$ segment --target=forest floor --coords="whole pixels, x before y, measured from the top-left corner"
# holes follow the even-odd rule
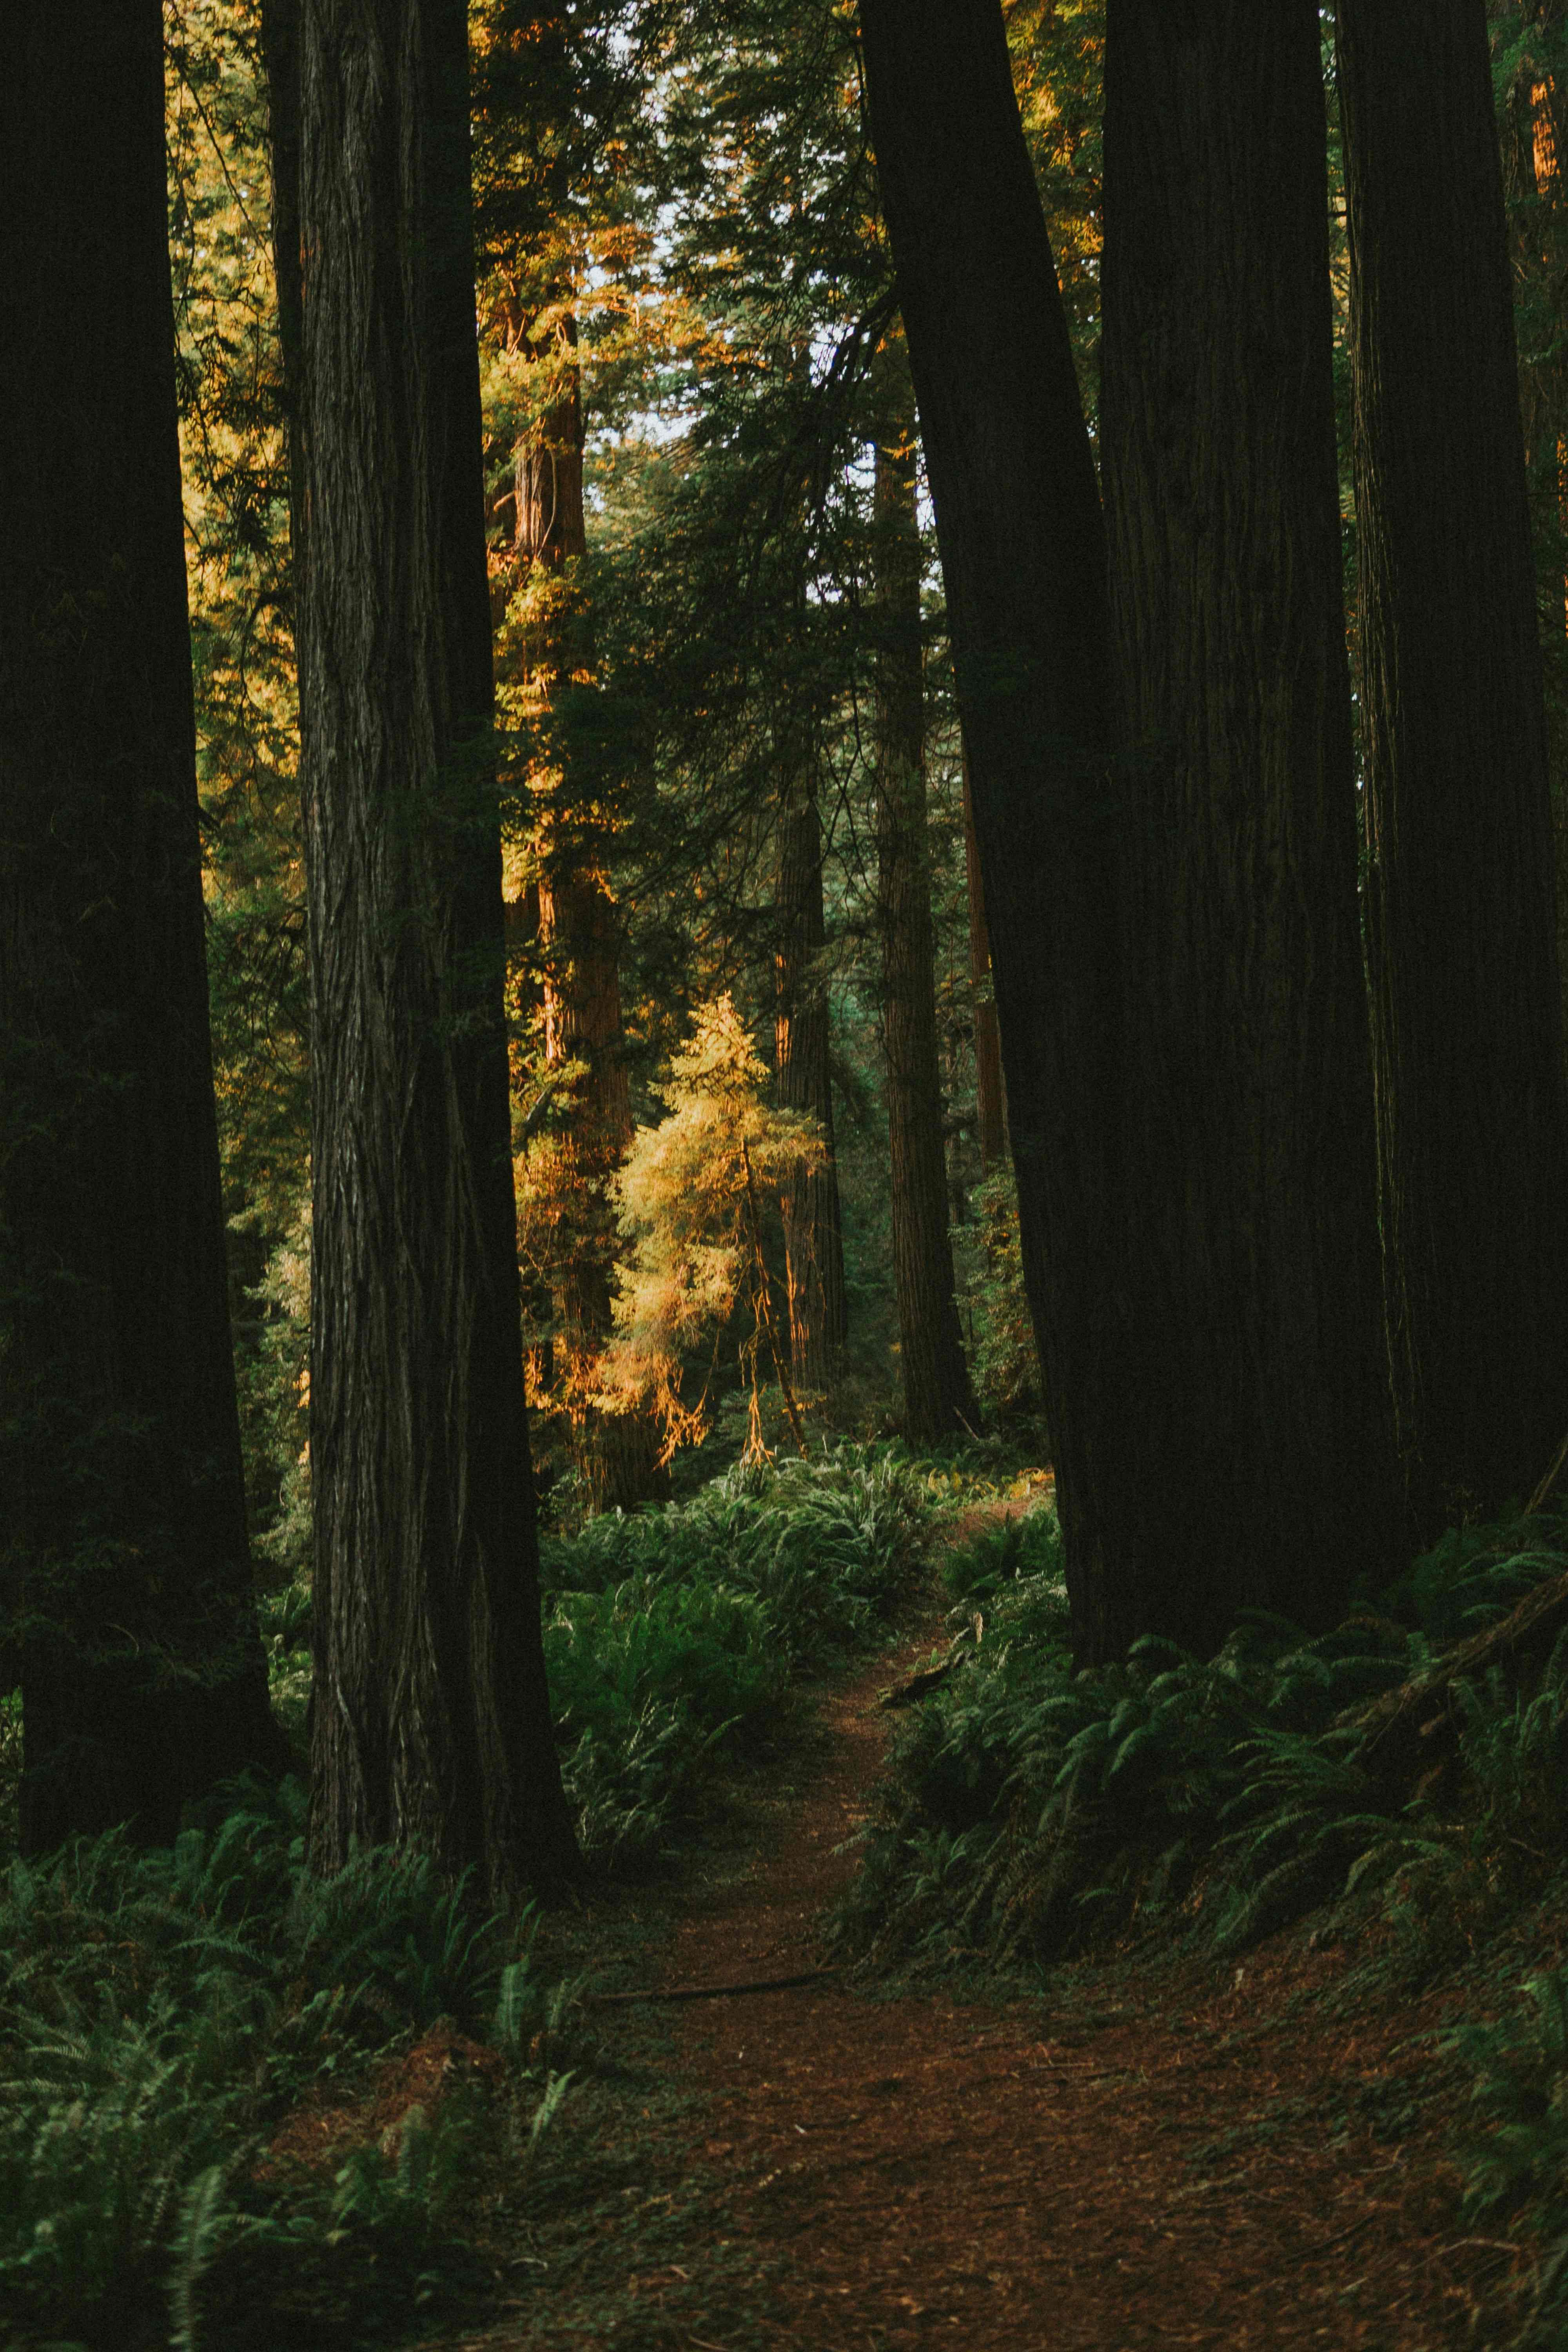
[[[763,2345],[849,2352],[952,2343],[984,2352],[1121,2352],[1158,2346],[1363,2347],[1367,2352],[1506,2343],[1519,2324],[1519,2250],[1466,2229],[1453,2158],[1466,2088],[1432,2038],[1455,2012],[1453,1986],[1412,1998],[1302,1927],[1225,1967],[1142,1949],[1110,1961],[1059,1967],[1029,1986],[861,1984],[822,1969],[821,1916],[847,1881],[891,1717],[877,1696],[929,1653],[939,1610],[933,1592],[925,1633],[821,1698],[815,1727],[672,1894],[606,1899],[546,1928],[552,1964],[592,1965],[598,1991],[591,2058],[526,2176],[493,2205],[487,2238],[517,2284],[506,2320],[441,2339],[446,2352],[614,2344],[638,2352],[756,2352]],[[806,1976],[787,1989],[642,2003],[626,1991],[739,1986]],[[1499,1999],[1542,1949],[1541,1920],[1499,1974]]]

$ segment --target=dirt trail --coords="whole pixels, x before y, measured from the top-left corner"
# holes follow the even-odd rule
[[[947,2341],[983,2352],[1126,2352],[1142,2346],[1431,2347],[1491,2342],[1479,2307],[1507,2261],[1465,2231],[1437,2146],[1409,2138],[1398,2044],[1424,2022],[1410,2011],[1376,2027],[1332,2022],[1316,2005],[1277,2015],[1288,1995],[1325,1979],[1337,1963],[1297,1950],[1227,1970],[1124,1969],[1074,1980],[1070,2000],[958,2007],[950,1996],[870,1999],[836,1982],[670,2010],[682,2076],[711,2092],[690,2155],[730,2176],[731,2226],[771,2273],[786,2315],[775,2340],[817,2352],[858,2352]],[[839,1848],[861,1823],[889,1723],[874,1698],[900,1669],[889,1663],[827,1704],[817,1763],[771,1852],[692,1911],[667,1958],[666,1984],[713,1984],[787,1974],[817,1964],[820,1913],[856,1864]]]

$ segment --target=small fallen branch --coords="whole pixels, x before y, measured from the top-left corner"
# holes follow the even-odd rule
[[[884,1711],[902,1706],[926,1696],[946,1681],[963,1654],[966,1643],[978,1647],[983,1636],[984,1618],[977,1612],[953,1638],[943,1659],[934,1665],[921,1669],[879,1696],[877,1706]]]
[[[838,1975],[837,1964],[786,1976],[715,1985],[687,1986],[618,1993],[587,1994],[584,1999],[584,2006],[603,2007],[648,2003],[681,2002],[796,1990]]]
[[[1526,1505],[1526,1516],[1532,1516],[1542,1508],[1555,1486],[1568,1458],[1568,1432],[1564,1436],[1551,1465]]]
[[[1458,1683],[1483,1680],[1495,1664],[1521,1676],[1543,1668],[1568,1621],[1568,1575],[1561,1575],[1528,1592],[1504,1619],[1457,1645],[1426,1672],[1339,1719],[1342,1727],[1361,1733],[1360,1758],[1390,1787],[1402,1787],[1432,1770],[1447,1738],[1457,1738],[1461,1717],[1454,1689]]]

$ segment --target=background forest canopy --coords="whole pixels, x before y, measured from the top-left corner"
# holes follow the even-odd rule
[[[894,1411],[897,1376],[877,839],[876,454],[883,394],[871,362],[895,320],[861,114],[852,12],[480,9],[471,12],[487,511],[504,785],[509,1015],[534,1446],[557,1514],[663,1490],[657,1457],[712,1432],[700,1472],[756,1433],[790,1444],[774,1360],[746,1303],[752,1237],[721,1163],[700,1172],[689,1234],[658,1193],[650,1155],[680,1059],[729,1006],[767,1075],[746,1118],[784,1357],[817,1428],[873,1430]],[[270,1572],[293,1571],[308,1554],[309,1024],[294,757],[285,424],[268,214],[267,100],[258,10],[212,8],[171,17],[171,184],[218,1090],[252,1520]],[[991,993],[973,968],[959,742],[929,505],[921,509],[919,658],[942,1159],[965,1348],[987,1412],[1038,1414],[1038,1376],[1021,1286],[993,1038],[982,1084]],[[1095,193],[1097,26],[1091,12],[1054,26],[1022,15],[1023,68],[1089,366]],[[776,1131],[781,1116],[821,1126],[828,1111],[843,1253],[840,1346],[791,1329]],[[606,1461],[588,1425],[642,1382],[658,1415],[648,1460]],[[781,992],[785,962],[822,1021],[790,1093]],[[782,904],[781,830],[820,835]]]
[[[1319,1632],[1449,1522],[1525,1501],[1568,1423],[1568,1137],[1557,925],[1568,824],[1568,379],[1563,364],[1562,22],[1554,0],[1445,1],[1423,147],[1391,100],[1392,57],[1363,1],[1184,35],[1140,5],[1054,4],[483,0],[467,11],[468,91],[449,57],[417,87],[429,186],[363,173],[417,303],[478,322],[478,424],[455,341],[401,316],[353,349],[343,154],[326,0],[194,0],[164,9],[162,83],[210,1025],[246,1523],[214,1546],[255,1565],[292,1738],[301,1733],[311,1562],[316,1672],[374,1637],[417,1652],[418,1558],[452,1547],[454,1591],[546,1711],[538,1645],[496,1561],[537,1549],[510,1426],[508,1314],[485,1253],[514,1212],[535,1486],[547,1534],[696,1493],[721,1468],[896,1435],[927,1451],[1008,1443],[1055,1462],[1075,1652],[1102,1664],[1152,1633],[1210,1655],[1246,1611],[1290,1610]],[[7,1441],[16,1465],[5,1604],[32,1744],[72,1754],[70,1675],[107,1624],[132,1626],[93,1688],[129,1744],[169,1604],[156,1550],[123,1517],[124,1494],[163,1441],[138,1382],[177,1328],[178,1298],[47,1240],[106,1192],[91,1122],[158,1090],[121,1042],[111,941],[13,992],[5,1153]],[[380,1668],[363,1653],[364,1700],[314,1717],[323,1859],[392,1831],[501,1881],[495,1828],[452,1828],[484,1784],[485,1705],[433,1697],[422,1795],[379,1780]],[[366,887],[332,864],[354,832],[325,750],[370,710],[386,857]],[[334,551],[416,548],[402,667],[362,621]],[[248,1563],[170,1642],[193,1687],[251,1605]],[[480,441],[487,630],[453,548],[470,425]],[[107,1296],[134,1375],[70,1391]],[[509,1153],[481,1066],[503,952]],[[351,383],[382,406],[370,456],[331,437]],[[102,1788],[23,1836],[121,1816]],[[1440,327],[1458,355],[1439,385],[1418,358]],[[435,1447],[428,1475],[397,1458],[405,1430]],[[216,1425],[192,1492],[221,1486]],[[37,937],[68,937],[58,883]],[[416,1542],[409,1497],[450,1520]],[[489,906],[499,779],[500,909]]]

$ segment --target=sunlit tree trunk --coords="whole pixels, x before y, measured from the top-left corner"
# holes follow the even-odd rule
[[[879,353],[875,373],[879,396],[874,500],[874,561],[878,641],[876,664],[878,912],[883,969],[883,1019],[890,1153],[890,1211],[906,1432],[914,1440],[933,1441],[977,1420],[960,1332],[948,1219],[942,1088],[937,1043],[933,932],[924,766],[924,699],[921,601],[921,555],[916,500],[916,434],[913,393],[901,338]]]
[[[23,1843],[33,1852],[129,1818],[141,1836],[172,1838],[184,1801],[245,1767],[281,1765],[253,1609],[229,1323],[207,995],[166,212],[162,12],[154,0],[76,0],[16,19],[0,82],[0,1654],[24,1689]],[[94,486],[90,529],[81,509],[84,466]]]
[[[1547,1466],[1568,1418],[1568,1106],[1564,1091],[1546,733],[1500,168],[1492,102],[1484,0],[1340,0],[1338,35],[1350,244],[1357,498],[1363,614],[1363,714],[1369,864],[1366,899],[1387,1297],[1402,1432],[1419,1520],[1430,1531],[1458,1506],[1491,1513],[1528,1492]]]
[[[311,1436],[316,1524],[313,1857],[324,1868],[342,1863],[356,1840],[419,1843],[454,1872],[472,1865],[496,1898],[569,1871],[575,1853],[552,1738],[539,1624],[536,1541],[524,1406],[504,1026],[499,824],[490,751],[491,684],[471,250],[465,11],[458,0],[302,0],[300,231],[305,253],[301,629],[306,653],[302,751],[313,995],[314,1229]]]
[[[847,1336],[847,1318],[829,1063],[829,1012],[823,959],[826,940],[820,821],[814,784],[796,776],[780,797],[777,920],[776,1092],[780,1108],[813,1114],[826,1140],[826,1160],[815,1166],[802,1162],[783,1202],[792,1371],[797,1383],[820,1391],[829,1386],[838,1371]]]
[[[539,938],[543,959],[546,1068],[568,1076],[554,1103],[551,1133],[542,1151],[571,1234],[553,1303],[560,1328],[553,1348],[555,1379],[563,1382],[574,1450],[595,1508],[631,1506],[663,1489],[656,1425],[645,1412],[609,1412],[591,1400],[597,1363],[612,1328],[612,1273],[617,1241],[610,1186],[633,1133],[619,982],[620,921],[605,872],[609,847],[596,789],[578,790],[567,741],[564,762],[539,796]],[[593,629],[579,587],[548,607],[548,587],[584,555],[584,430],[574,319],[568,310],[546,331],[553,349],[538,352],[538,364],[565,366],[563,390],[537,431],[520,439],[514,455],[515,580],[546,588],[547,615],[523,652],[541,716],[589,676]]]

